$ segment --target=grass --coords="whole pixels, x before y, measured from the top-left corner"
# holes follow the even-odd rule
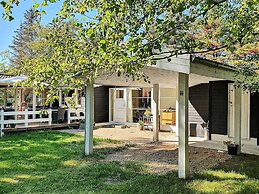
[[[35,132],[7,135],[0,140],[0,193],[24,193],[60,193],[64,194],[69,193],[147,193],[247,193],[259,193],[259,158],[255,156],[247,156],[243,155],[235,157],[214,169],[206,170],[198,174],[195,174],[193,178],[185,181],[177,178],[177,172],[171,172],[165,175],[153,174],[148,173],[147,168],[144,163],[132,162],[108,162],[102,160],[110,153],[114,153],[128,148],[131,145],[125,145],[118,141],[107,139],[94,139],[95,150],[95,154],[89,157],[83,157],[83,139],[81,136],[64,133],[48,131],[42,132]]]

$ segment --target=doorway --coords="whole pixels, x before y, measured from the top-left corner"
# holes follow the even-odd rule
[[[113,96],[113,120],[114,122],[125,123],[127,122],[127,100],[126,89],[124,88],[117,88],[112,90],[112,92],[115,93],[111,96]]]

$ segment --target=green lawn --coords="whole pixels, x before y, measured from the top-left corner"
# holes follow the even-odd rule
[[[241,155],[230,160],[215,169],[207,170],[198,174],[195,174],[193,178],[185,181],[177,178],[177,172],[172,172],[166,175],[152,174],[148,173],[147,166],[141,163],[129,162],[105,162],[101,160],[109,153],[113,153],[127,148],[130,145],[125,145],[120,142],[106,139],[94,139],[95,153],[92,157],[83,157],[83,138],[80,136],[57,132],[49,131],[43,132],[35,132],[7,135],[0,139],[0,193],[17,193],[21,194],[30,193],[71,193],[75,194],[82,193],[141,193],[145,194],[154,193],[247,193],[259,193],[259,157]]]

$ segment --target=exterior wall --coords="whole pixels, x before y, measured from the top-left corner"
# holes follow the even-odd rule
[[[94,88],[94,119],[96,123],[101,122],[109,122],[109,87],[107,86],[102,86]]]
[[[160,111],[166,110],[170,108],[175,109],[176,109],[176,102],[177,92],[175,88],[160,88]]]
[[[209,84],[205,83],[204,84],[200,84],[189,88],[189,113],[190,131],[190,135],[193,136],[197,136],[202,137],[204,136],[204,132],[203,125],[208,122],[209,118]]]
[[[259,145],[259,93],[255,93],[250,95],[250,137],[255,138],[257,138],[257,145]]]
[[[218,141],[222,141],[229,140],[233,141],[234,129],[235,131],[233,123],[234,121],[234,116],[235,110],[233,105],[235,100],[234,95],[235,88],[232,84],[225,81],[221,81],[219,82],[211,82],[210,85],[210,130],[211,140]],[[258,117],[259,113],[259,92],[253,95],[243,91],[242,94],[242,102],[241,123],[241,138],[242,144],[247,145],[258,145],[259,121]],[[225,112],[228,114],[226,118]],[[227,91],[227,96],[226,97],[226,92]],[[222,114],[221,116],[218,114]]]

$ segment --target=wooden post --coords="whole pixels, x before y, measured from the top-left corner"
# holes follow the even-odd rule
[[[60,89],[59,92],[59,107],[61,107],[62,103],[62,89]]]
[[[19,93],[17,88],[15,88],[15,109],[14,107],[15,111],[18,111],[18,98],[17,100],[18,93]],[[15,116],[15,120],[19,119],[18,118],[16,114]]]
[[[25,112],[25,127],[28,127],[29,123],[28,125],[28,109],[26,107]]]
[[[4,134],[3,130],[4,128],[4,110],[0,110],[0,136],[1,138]]]
[[[4,88],[4,107],[8,106],[7,105],[7,88]]]
[[[187,74],[182,73],[178,73],[178,89],[177,110],[178,127],[179,141],[178,162],[178,174],[179,178],[187,178],[189,171],[189,166],[188,145],[188,140],[189,116],[188,109],[189,89],[189,75]]]
[[[153,119],[153,141],[159,141],[159,84],[153,84],[153,86],[151,94],[152,94],[151,103]]]
[[[242,89],[240,88],[235,88],[234,93],[235,97],[234,106],[235,110],[234,115],[234,143],[238,145],[238,152],[236,153],[240,154],[241,152],[241,111],[242,103],[241,105],[242,99]]]
[[[77,108],[79,104],[79,102],[78,104],[79,98],[78,89],[75,89],[75,104]]]
[[[52,109],[50,107],[48,111],[49,117],[48,115],[49,121],[49,125],[53,124],[52,123]]]
[[[68,106],[67,113],[67,121],[69,125],[71,123],[70,119],[72,118],[70,118],[71,116],[70,108]]]
[[[36,110],[36,102],[37,104],[36,99],[36,95],[34,89],[33,90],[33,109],[34,113]],[[33,114],[33,119],[37,118],[36,117],[36,116],[37,115]]]
[[[94,119],[94,86],[92,85],[87,85],[85,88],[85,155],[89,155],[92,154],[93,150],[93,137]]]

